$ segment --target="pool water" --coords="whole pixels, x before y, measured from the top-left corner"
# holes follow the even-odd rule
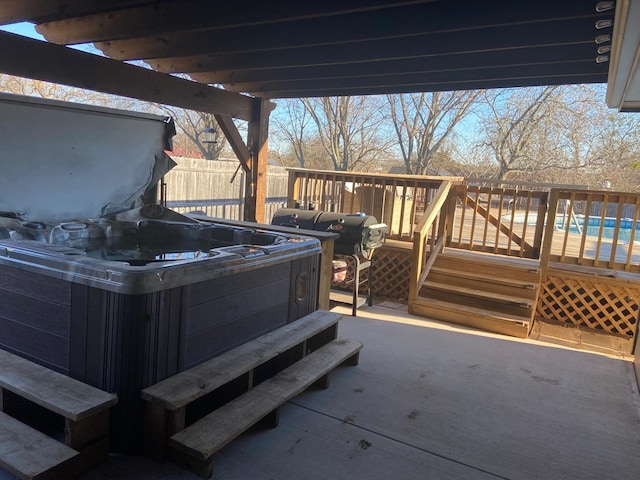
[[[632,219],[622,219],[618,237],[619,242],[627,243],[630,241],[633,221]],[[615,229],[614,226],[617,219],[607,217],[605,220],[605,226],[602,232],[602,237],[606,239],[613,239]],[[600,221],[600,217],[590,217],[586,235],[598,237],[600,234],[600,229],[599,225]],[[527,217],[527,225],[535,225],[537,221],[537,214],[531,212]],[[525,215],[519,213],[514,216],[514,223],[524,223],[525,219]],[[555,219],[558,229],[562,230],[561,225],[567,221],[561,215]],[[574,222],[572,221],[569,228],[569,233],[581,234]],[[634,242],[640,242],[640,225],[636,230],[634,238]],[[501,220],[507,224],[511,221],[511,215],[504,215]],[[582,228],[583,217],[579,214],[578,219]]]
[[[631,228],[619,228],[618,241],[619,242],[629,243],[631,238]],[[602,237],[606,239],[613,239],[615,228],[605,226],[602,230]],[[600,226],[587,226],[587,235],[596,237],[600,235]],[[572,224],[569,229],[570,233],[580,234],[575,224]],[[640,229],[636,229],[634,241],[640,242]]]

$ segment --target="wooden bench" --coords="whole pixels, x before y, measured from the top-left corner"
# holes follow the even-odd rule
[[[341,315],[325,311],[317,311],[294,322],[244,344],[204,363],[171,377],[143,390],[141,396],[146,401],[145,418],[145,453],[159,460],[168,457],[206,478],[212,475],[213,454],[259,421],[265,419],[274,427],[278,421],[278,407],[311,385],[328,386],[328,373],[342,362],[357,364],[361,343],[337,337],[337,325]],[[187,427],[186,417],[187,407],[205,396],[234,383],[239,379],[245,385],[241,392],[237,392]]]
[[[5,413],[0,414],[0,465],[18,477],[27,479],[44,478],[71,478],[93,467],[108,457],[109,409],[117,403],[118,397],[0,349],[0,411],[6,411],[5,397],[9,391],[17,398],[24,399],[64,418],[64,444],[24,424]]]

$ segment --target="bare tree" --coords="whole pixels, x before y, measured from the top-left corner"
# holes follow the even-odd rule
[[[331,160],[335,170],[352,170],[356,169],[365,170],[373,168],[376,163],[386,158],[390,143],[382,134],[383,117],[379,97],[358,97],[331,97],[308,99],[301,99],[307,111],[314,121],[321,144]]]
[[[407,173],[424,175],[429,173],[429,165],[435,154],[443,148],[446,141],[452,137],[455,128],[467,115],[472,109],[480,95],[482,91],[457,91],[453,92],[442,92],[395,95],[388,95],[387,99],[390,109],[391,118]]]
[[[333,169],[333,164],[323,147],[317,135],[306,139],[303,146],[304,158],[304,168],[327,170]],[[290,167],[302,167],[296,154],[290,145],[285,145],[278,150],[277,157],[282,165]]]
[[[200,153],[203,158],[210,160],[217,160],[226,144],[226,140],[219,127],[215,119],[213,114],[188,110],[180,108],[163,105],[157,105],[158,108],[173,118],[179,133],[185,136]],[[205,130],[211,128],[215,129],[220,133],[217,143],[206,143]]]
[[[308,111],[300,100],[296,99],[286,99],[281,102],[278,102],[278,106],[282,105],[284,109],[271,116],[274,127],[272,131],[274,135],[278,136],[282,142],[288,146],[294,155],[298,165],[304,169],[307,157],[307,146],[309,142],[312,118]]]
[[[590,185],[594,188],[610,188],[614,190],[634,192],[640,192],[640,119],[634,114],[610,114],[602,118],[601,145],[600,154],[605,160],[601,165],[599,170],[594,177],[595,182]]]
[[[0,91],[14,94],[88,104],[133,110],[144,111],[148,111],[148,103],[142,102],[128,98],[72,87],[37,80],[18,77],[4,74],[0,74]]]
[[[563,178],[558,178],[558,172],[566,171],[569,178],[574,171],[585,170],[592,171],[604,161],[601,152],[601,122],[606,113],[593,101],[594,91],[585,86],[547,86],[522,89],[514,89],[491,92],[483,112],[481,124],[485,138],[483,144],[488,147],[498,166],[496,178],[503,179],[523,176],[545,181],[562,182]]]
[[[601,188],[605,177],[623,186],[625,178],[629,178],[634,171],[633,164],[639,153],[638,145],[640,129],[635,119],[607,109],[599,86],[579,85],[544,87],[491,92],[493,102],[487,102],[481,123],[484,135],[483,145],[488,148],[498,166],[496,178],[587,185],[593,188]],[[622,171],[626,171],[628,175],[617,175]]]

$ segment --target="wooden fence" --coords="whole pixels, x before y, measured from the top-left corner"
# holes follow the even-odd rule
[[[635,336],[640,298],[640,250],[638,222],[640,218],[640,195],[620,192],[594,191],[552,184],[529,184],[449,177],[390,175],[356,172],[320,171],[269,166],[268,175],[268,194],[266,218],[270,219],[277,208],[284,206],[350,213],[363,211],[389,226],[389,245],[375,253],[381,259],[374,267],[378,284],[376,290],[410,299],[425,280],[437,254],[451,248],[539,260],[543,276],[535,318],[564,322],[626,336]],[[168,206],[183,212],[199,210],[210,216],[241,220],[244,199],[242,170],[236,172],[238,162],[210,161],[178,158],[178,165],[165,177]]]
[[[202,212],[208,216],[236,220],[243,220],[245,174],[242,168],[238,169],[238,160],[222,160],[212,161],[208,160],[177,157],[172,157],[178,165],[171,170],[164,178],[166,204],[170,208],[183,213],[194,211]],[[265,218],[270,219],[278,208],[286,206],[288,173],[285,167],[269,165],[267,169],[267,196]]]

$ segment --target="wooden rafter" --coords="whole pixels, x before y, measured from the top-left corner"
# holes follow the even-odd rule
[[[232,118],[225,115],[215,115],[215,119],[223,132],[232,149],[236,155],[246,173],[250,173],[250,168],[249,164],[251,160],[251,154],[248,148],[244,142],[237,128],[234,123]]]
[[[198,111],[225,115],[246,120],[252,120],[254,99],[212,87],[99,56],[5,32],[0,32],[0,72],[23,77],[31,78],[164,104],[177,106]]]
[[[237,28],[242,26],[267,25],[275,23],[290,22],[294,20],[318,18],[377,10],[388,6],[427,3],[436,0],[406,0],[402,1],[384,0],[325,0],[321,2],[302,2],[295,0],[272,2],[256,2],[252,0],[235,0],[232,4],[222,5],[218,2],[204,2],[200,0],[182,0],[178,2],[137,2],[142,5],[135,6],[135,2],[111,2],[116,4],[131,3],[131,8],[114,11],[96,13],[78,18],[48,22],[39,26],[37,30],[52,42],[62,44],[73,44],[131,38],[131,32],[135,31],[137,37],[156,36],[171,32]]]
[[[149,0],[3,0],[0,12],[0,25],[26,21],[37,22],[45,22],[50,19],[68,18],[85,15],[99,11],[109,11],[115,9],[149,3]]]

